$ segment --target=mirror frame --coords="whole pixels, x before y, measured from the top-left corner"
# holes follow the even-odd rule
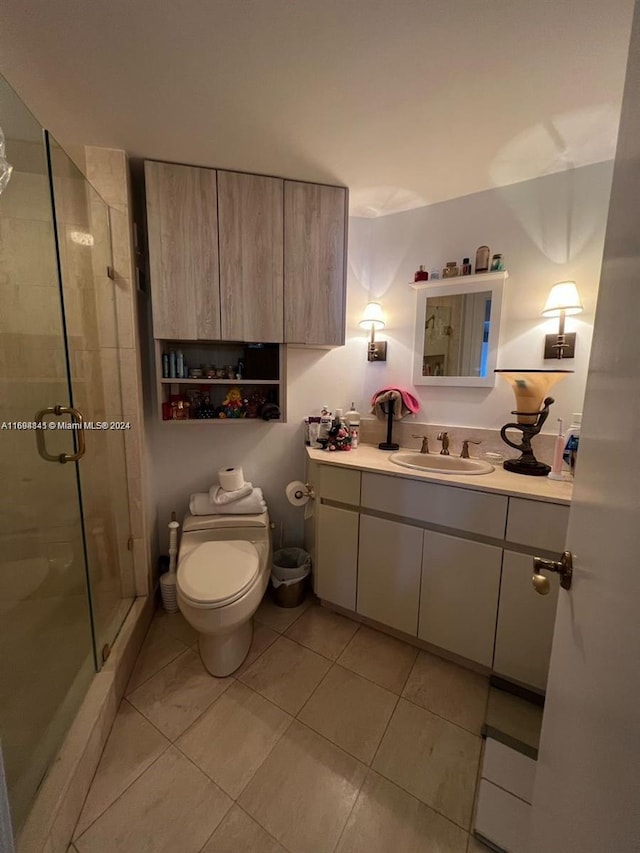
[[[413,372],[413,385],[472,387],[494,387],[496,369],[505,281],[508,277],[508,271],[501,271],[427,282],[421,282],[411,286],[417,291],[416,319],[415,326]],[[492,303],[488,346],[487,373],[486,377],[468,376],[422,376],[422,369],[424,346],[424,331],[426,316],[426,302],[429,297],[487,292],[491,292]]]

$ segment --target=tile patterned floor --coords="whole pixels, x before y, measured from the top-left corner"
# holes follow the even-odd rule
[[[265,600],[256,614],[253,645],[246,663],[231,677],[217,680],[206,673],[197,654],[196,634],[180,615],[156,614],[146,639],[74,833],[72,853],[327,853],[480,853],[486,849],[468,835],[481,747],[479,733],[486,712],[488,680],[310,602],[286,611]]]

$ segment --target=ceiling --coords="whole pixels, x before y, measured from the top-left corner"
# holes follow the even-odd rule
[[[131,155],[343,184],[350,187],[353,215],[381,216],[613,157],[634,0],[339,0],[84,0],[3,0],[0,25],[0,69],[44,125],[65,145],[92,144],[126,149]]]

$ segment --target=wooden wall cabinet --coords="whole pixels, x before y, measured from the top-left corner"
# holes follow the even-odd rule
[[[145,161],[145,174],[150,271],[152,288],[153,337],[176,340],[193,340],[198,339],[219,340],[221,336],[216,174],[214,170],[150,161]]]
[[[218,171],[219,250],[220,257],[221,333],[224,340],[283,342],[283,183],[282,179],[234,172]]]
[[[284,272],[285,294],[284,329],[286,343],[326,346],[344,345],[345,338],[347,189],[293,181],[284,181]]]
[[[339,346],[345,342],[347,189],[222,170],[145,161],[145,174],[154,338],[168,340],[215,340],[297,344],[312,346]]]

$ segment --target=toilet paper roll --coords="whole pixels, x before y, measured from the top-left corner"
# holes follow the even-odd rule
[[[303,506],[309,502],[310,500],[306,484],[299,480],[290,482],[285,489],[286,496],[290,504],[294,506]]]
[[[229,467],[218,470],[218,474],[219,481],[221,488],[225,491],[234,491],[240,489],[245,483],[243,470],[242,467]]]

